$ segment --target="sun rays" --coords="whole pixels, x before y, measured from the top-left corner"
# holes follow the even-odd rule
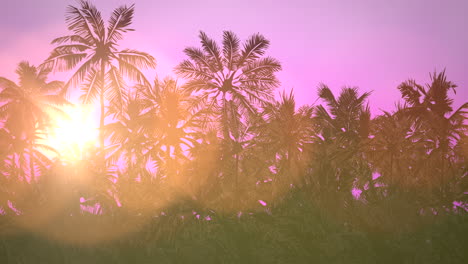
[[[97,128],[96,121],[93,117],[92,113],[93,109],[91,105],[75,105],[73,106],[67,106],[63,107],[63,113],[51,113],[51,124],[47,134],[44,140],[46,145],[48,145],[55,149],[61,160],[81,160],[85,149],[95,145],[98,139],[99,132]]]

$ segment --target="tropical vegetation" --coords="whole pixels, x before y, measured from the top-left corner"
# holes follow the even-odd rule
[[[156,59],[146,52],[120,48],[119,43],[131,29],[135,5],[123,6],[114,10],[106,26],[100,12],[90,2],[80,1],[78,6],[68,6],[66,20],[70,34],[53,40],[54,47],[43,63],[36,67],[27,62],[20,62],[17,69],[18,83],[0,76],[0,172],[0,259],[8,263],[79,263],[84,262],[139,263],[151,260],[170,263],[233,263],[250,262],[273,263],[392,263],[397,262],[438,263],[442,262],[461,263],[468,260],[465,248],[468,234],[468,101],[455,109],[452,100],[458,86],[449,80],[445,71],[433,73],[425,86],[413,80],[403,81],[397,88],[402,98],[394,111],[370,113],[369,93],[354,87],[345,87],[337,94],[322,83],[310,100],[318,99],[320,103],[298,106],[292,90],[279,92],[281,63],[268,55],[269,40],[261,34],[254,34],[242,42],[234,32],[223,31],[221,45],[202,31],[199,35],[201,47],[188,47],[182,52],[187,56],[174,70],[179,79],[168,77],[150,82],[141,71],[156,67]],[[52,125],[51,113],[64,114],[61,107],[71,104],[66,97],[74,89],[80,89],[82,104],[99,103],[99,144],[86,149],[80,160],[66,161],[57,150],[41,141]],[[47,80],[51,71],[72,71],[71,77],[64,82]]]

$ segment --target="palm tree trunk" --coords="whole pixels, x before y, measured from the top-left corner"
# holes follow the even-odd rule
[[[34,178],[36,178],[34,165],[33,148],[32,143],[30,143],[29,152],[30,171],[31,183],[33,180],[37,180]]]
[[[222,103],[222,122],[223,136],[226,143],[230,137],[229,134],[229,129],[227,125],[228,120],[227,113],[227,107],[226,94],[227,93],[223,92]]]
[[[446,186],[447,182],[446,171],[446,163],[448,148],[448,144],[446,140],[444,139],[441,143],[441,163],[442,161],[441,169],[440,182],[443,199],[445,198],[445,195],[447,190]]]
[[[101,61],[101,81],[100,100],[100,121],[99,134],[100,146],[102,153],[104,150],[104,133],[103,129],[104,129],[105,109],[105,102],[104,98],[105,88],[105,65],[104,61]]]
[[[394,157],[393,153],[391,153],[390,160],[390,182],[393,188],[394,181],[393,174],[393,169]]]
[[[173,171],[172,167],[171,153],[171,149],[170,145],[166,145],[166,166],[168,175],[170,180],[176,183],[176,180]]]
[[[285,188],[290,185],[293,178],[294,180],[295,175],[291,175],[294,173],[291,170],[291,152],[292,154],[291,146],[288,146],[287,154],[286,165],[285,174],[286,172],[286,177],[284,177],[288,182],[285,183]]]
[[[235,185],[236,197],[239,193],[239,189],[238,178],[239,171],[238,173],[239,167],[238,169],[239,165],[239,157],[238,153],[234,154],[236,155],[235,174]],[[236,198],[238,198],[237,196]]]

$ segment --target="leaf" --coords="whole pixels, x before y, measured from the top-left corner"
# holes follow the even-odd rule
[[[239,51],[239,47],[240,41],[239,39],[233,32],[229,31],[224,31],[223,34],[223,55],[225,64],[230,71],[234,70],[236,66],[238,60],[240,56]]]
[[[261,56],[264,55],[265,51],[269,46],[270,42],[262,35],[258,34],[255,34],[249,38],[244,45],[244,48],[242,52],[241,57],[239,61],[239,66],[243,66],[245,62],[253,61],[253,60],[257,59]]]
[[[108,96],[110,102],[114,104],[118,107],[121,111],[127,99],[125,82],[124,81],[119,71],[115,66],[111,66],[111,68],[110,69],[106,75],[106,79],[108,84],[105,91]]]
[[[85,40],[87,44],[88,43],[96,44],[98,38],[95,37],[86,17],[83,13],[81,9],[70,5],[67,7],[66,22],[68,25],[68,29]],[[80,1],[81,7],[85,8],[87,4],[85,1]]]
[[[89,104],[95,101],[98,97],[101,90],[102,84],[102,82],[99,77],[100,77],[100,72],[95,69],[91,69],[89,73],[88,72],[87,77],[85,81],[81,86],[81,92],[80,101],[84,104]]]
[[[123,34],[129,31],[133,31],[133,29],[127,28],[131,25],[134,13],[134,9],[135,5],[133,3],[130,7],[124,6],[119,7],[114,10],[109,20],[108,33],[107,41],[113,42],[114,43],[123,38]]]
[[[147,53],[138,51],[136,50],[126,49],[116,53],[119,58],[124,61],[136,67],[137,68],[154,68],[156,67],[156,63],[154,57],[153,57]]]
[[[221,58],[219,48],[216,42],[208,37],[203,31],[200,31],[200,32],[199,36],[201,40],[202,46],[205,51],[209,56],[210,60],[210,62],[214,67],[215,71],[222,71],[223,65],[221,61]]]

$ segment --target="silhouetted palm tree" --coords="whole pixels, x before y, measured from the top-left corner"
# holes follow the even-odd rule
[[[457,110],[453,111],[452,105],[454,101],[448,95],[451,89],[454,93],[457,86],[446,79],[445,71],[438,74],[434,72],[431,76],[431,83],[424,86],[418,84],[413,80],[409,80],[403,83],[398,87],[407,105],[405,113],[413,119],[415,123],[415,129],[425,135],[421,139],[426,146],[426,152],[435,170],[439,176],[439,181],[442,189],[444,184],[448,181],[447,171],[455,159],[454,155],[453,148],[461,138],[467,134],[468,128],[466,122],[468,101],[461,105]]]
[[[352,184],[357,177],[364,180],[371,180],[371,175],[369,167],[364,160],[363,154],[365,145],[369,134],[370,114],[369,108],[365,105],[366,101],[370,94],[367,92],[359,95],[357,88],[343,88],[338,98],[335,97],[330,89],[325,85],[321,85],[318,90],[319,98],[323,100],[328,106],[328,110],[323,106],[319,104],[316,108],[316,115],[314,118],[316,132],[314,138],[314,164],[318,181],[324,189],[330,188],[338,188],[334,190],[349,191]]]
[[[37,130],[32,133],[28,133],[28,138],[15,137],[6,129],[0,128],[0,141],[2,141],[0,155],[1,162],[0,169],[0,182],[3,184],[0,188],[0,205],[4,209],[8,209],[7,201],[9,201],[18,209],[22,211],[28,209],[34,202],[41,193],[38,184],[39,180],[45,175],[50,168],[53,162],[48,156],[43,153],[44,151],[55,152],[55,150],[44,144],[39,143],[41,138],[41,133]]]
[[[223,192],[220,175],[222,172],[223,166],[221,157],[222,147],[221,141],[217,135],[218,133],[217,129],[213,128],[207,130],[199,131],[195,137],[197,140],[189,150],[189,156],[191,160],[186,170],[187,184],[193,187],[193,195],[198,200],[206,204],[218,204],[217,198],[219,198]]]
[[[16,71],[19,79],[19,84],[0,76],[0,103],[2,103],[0,110],[0,119],[5,120],[5,126],[13,136],[20,138],[26,138],[28,134],[34,134],[35,126],[43,126],[47,121],[49,116],[47,110],[53,110],[60,111],[58,106],[69,103],[58,93],[63,86],[63,82],[57,81],[47,82],[47,75],[51,72],[48,70],[38,70],[35,66],[31,65],[27,62],[20,62]]]
[[[130,49],[118,50],[118,41],[122,39],[125,32],[134,30],[128,27],[131,25],[134,13],[134,5],[128,6],[122,6],[114,10],[106,28],[100,12],[90,3],[86,1],[79,1],[80,7],[68,6],[66,20],[72,35],[56,38],[51,42],[58,45],[42,65],[45,68],[51,68],[59,70],[68,70],[77,69],[65,86],[64,93],[72,86],[83,83],[81,101],[88,104],[99,98],[100,106],[100,142],[102,149],[104,145],[104,136],[103,132],[105,113],[105,101],[106,97],[112,104],[116,104],[121,109],[126,98],[126,85],[122,77],[127,77],[140,83],[149,83],[139,69],[144,68],[155,68],[155,61],[152,56],[144,52]]]
[[[172,156],[182,158],[184,149],[192,147],[194,141],[191,136],[194,128],[197,126],[197,115],[192,114],[189,103],[189,99],[190,93],[186,90],[180,88],[175,80],[168,78],[163,81],[156,79],[153,86],[140,87],[139,92],[142,104],[148,112],[147,121],[152,123],[153,136],[158,140],[159,148],[165,149],[167,158]]]
[[[264,146],[264,153],[270,156],[265,159],[271,161],[278,170],[282,177],[297,184],[299,175],[304,173],[302,170],[306,162],[306,155],[310,150],[312,139],[312,126],[313,108],[309,106],[302,106],[298,111],[292,89],[288,96],[284,91],[281,95],[280,100],[269,104],[265,108],[263,114],[265,118],[265,123],[260,126],[261,134],[254,140]],[[287,182],[288,187],[292,182]]]
[[[203,31],[199,35],[201,41],[202,49],[193,47],[187,48],[183,51],[189,58],[180,63],[175,70],[179,75],[188,79],[184,87],[188,91],[194,95],[193,108],[203,109],[205,113],[205,122],[214,123],[217,130],[224,140],[223,145],[222,158],[225,177],[235,170],[230,170],[232,157],[237,152],[233,149],[237,144],[233,143],[235,135],[238,131],[233,131],[234,125],[244,121],[258,114],[258,107],[272,100],[272,91],[280,84],[275,75],[281,68],[280,62],[272,57],[263,57],[270,43],[265,37],[259,34],[252,35],[240,48],[240,41],[234,33],[229,31],[223,31],[222,50],[216,42],[208,37]],[[233,178],[238,173],[236,168]],[[235,162],[238,163],[238,156]]]
[[[411,170],[412,167],[416,168],[414,161],[414,155],[419,152],[415,152],[418,145],[421,151],[422,145],[414,141],[419,135],[416,133],[412,133],[412,122],[410,118],[402,112],[402,108],[401,110],[394,113],[384,112],[384,114],[377,117],[371,122],[371,133],[373,137],[370,142],[370,148],[369,152],[371,153],[368,158],[373,165],[374,169],[381,174],[385,183],[392,187],[397,183],[402,185],[406,184],[410,184]]]
[[[183,182],[180,178],[182,173],[182,167],[188,160],[185,152],[191,148],[195,142],[195,133],[198,129],[199,125],[199,114],[191,110],[189,101],[190,93],[186,90],[179,87],[174,79],[166,78],[163,82],[156,78],[153,86],[138,87],[140,101],[146,112],[143,116],[146,127],[144,131],[150,139],[153,147],[148,151],[153,160],[160,161],[160,172],[164,172],[173,183],[177,185]]]
[[[242,117],[257,113],[257,106],[272,100],[272,90],[280,84],[275,75],[281,68],[280,62],[271,57],[262,57],[270,43],[264,36],[257,34],[250,37],[241,49],[239,39],[233,32],[223,31],[222,51],[216,42],[208,37],[204,32],[200,32],[200,37],[202,48],[185,48],[184,53],[190,58],[180,63],[175,69],[178,74],[189,79],[184,88],[193,93],[196,98],[195,105],[205,108],[215,116],[224,139],[229,141],[231,132],[226,125],[229,121],[228,114],[231,100]]]
[[[63,86],[63,82],[57,81],[47,82],[47,77],[51,70],[38,69],[27,62],[20,62],[16,71],[19,79],[18,85],[5,77],[0,77],[0,112],[0,119],[4,120],[4,127],[10,136],[12,150],[9,154],[16,153],[22,157],[26,157],[29,162],[29,170],[31,178],[35,180],[35,172],[36,156],[40,155],[34,147],[39,146],[44,149],[49,147],[39,143],[39,130],[44,130],[49,118],[50,111],[61,113],[59,106],[70,103],[58,94]],[[26,152],[30,154],[24,156]]]

